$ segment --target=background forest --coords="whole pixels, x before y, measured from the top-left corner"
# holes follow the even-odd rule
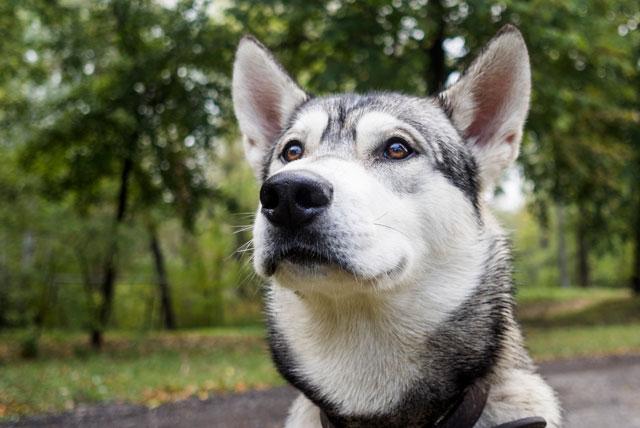
[[[478,51],[505,22],[518,25],[528,42],[533,70],[533,99],[518,167],[507,176],[497,202],[523,197],[524,204],[511,203],[497,213],[513,233],[517,281],[531,327],[528,331],[535,354],[537,336],[547,349],[576,340],[577,353],[640,351],[640,304],[631,291],[640,292],[640,3],[636,0],[499,1],[449,0],[214,1],[142,0],[0,0],[0,417],[75,407],[80,402],[120,399],[155,403],[202,392],[264,386],[280,382],[270,367],[261,341],[260,284],[250,268],[250,226],[257,201],[257,186],[244,161],[230,99],[230,80],[234,50],[241,35],[251,33],[267,44],[304,87],[315,93],[385,89],[429,96],[456,80]],[[145,388],[94,380],[124,360]],[[172,351],[177,357],[176,374],[189,359],[193,375],[164,381],[151,371],[145,379],[137,364],[158,365],[158,371],[173,373]],[[549,303],[561,300],[586,313],[563,313],[562,323],[542,318]],[[57,380],[36,392],[27,385],[41,376],[40,368]],[[62,360],[88,366],[73,381]],[[611,342],[588,345],[599,334]],[[563,356],[561,345],[556,352],[539,358]],[[544,336],[555,325],[559,336]],[[612,328],[595,333],[605,323]],[[163,336],[162,329],[179,331]]]

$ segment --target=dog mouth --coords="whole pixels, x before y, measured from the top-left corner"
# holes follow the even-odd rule
[[[348,260],[342,258],[339,253],[332,252],[305,246],[291,246],[276,252],[265,263],[265,269],[267,276],[273,276],[283,263],[288,263],[306,271],[306,274],[313,275],[317,274],[319,268],[327,267],[332,268],[347,274],[361,279],[365,283],[370,282],[375,283],[380,281],[397,279],[403,272],[407,266],[408,261],[406,257],[402,257],[390,268],[374,274],[367,274],[363,272],[359,272]]]
[[[352,271],[346,262],[341,258],[333,253],[303,246],[293,246],[279,250],[265,262],[267,275],[272,276],[283,262],[287,262],[302,267],[311,268],[321,266],[332,266],[350,272]]]

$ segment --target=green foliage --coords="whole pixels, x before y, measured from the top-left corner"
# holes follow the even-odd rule
[[[33,106],[30,112],[30,137],[22,151],[23,161],[36,174],[42,177],[45,190],[56,198],[72,193],[75,203],[81,206],[100,204],[113,189],[108,185],[121,175],[123,161],[133,161],[133,206],[167,206],[174,210],[188,228],[192,227],[202,199],[208,194],[203,156],[211,152],[215,137],[221,135],[222,106],[228,97],[226,63],[231,61],[230,44],[226,50],[220,49],[228,43],[225,30],[210,23],[205,12],[208,4],[199,5],[193,2],[182,2],[174,10],[163,8],[150,1],[114,1],[108,2],[69,2],[46,8],[35,7],[33,21],[41,27],[31,43],[40,60],[36,67],[46,67],[50,73],[41,97],[28,97]],[[211,55],[206,46],[218,46],[222,55]]]

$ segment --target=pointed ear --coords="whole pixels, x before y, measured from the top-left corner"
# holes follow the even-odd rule
[[[504,170],[517,158],[524,124],[528,112],[531,86],[530,66],[526,45],[520,31],[512,25],[507,25],[491,40],[483,52],[472,64],[459,81],[439,95],[441,103],[449,115],[453,123],[460,131],[473,152],[480,169],[480,179],[483,189],[491,188]]]
[[[245,137],[244,146],[247,159],[253,168],[257,176],[261,176],[265,158],[275,140],[283,129],[287,120],[296,107],[307,99],[307,95],[289,76],[266,48],[258,41],[252,37],[246,35],[240,42],[236,54],[233,71],[232,95],[235,113],[241,130]]]

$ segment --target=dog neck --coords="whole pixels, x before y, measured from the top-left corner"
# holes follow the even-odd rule
[[[465,389],[458,399],[452,402],[449,408],[439,417],[433,423],[429,422],[424,428],[472,428],[480,418],[486,404],[489,392],[489,387],[488,383],[480,379],[475,382]],[[324,410],[320,409],[320,420],[322,428],[336,428],[347,425],[348,421],[334,421]]]
[[[487,375],[497,358],[501,345],[501,336],[512,310],[508,247],[502,239],[493,239],[482,254],[484,261],[471,269],[452,269],[430,277],[433,282],[416,282],[410,286],[380,293],[364,293],[341,299],[337,299],[317,293],[298,293],[273,284],[268,297],[269,333],[271,350],[277,366],[285,378],[300,390],[334,420],[350,421],[347,425],[358,426],[360,421],[370,426],[402,426],[411,421],[432,421],[438,418],[465,388]],[[460,291],[457,303],[449,301],[456,290]]]

